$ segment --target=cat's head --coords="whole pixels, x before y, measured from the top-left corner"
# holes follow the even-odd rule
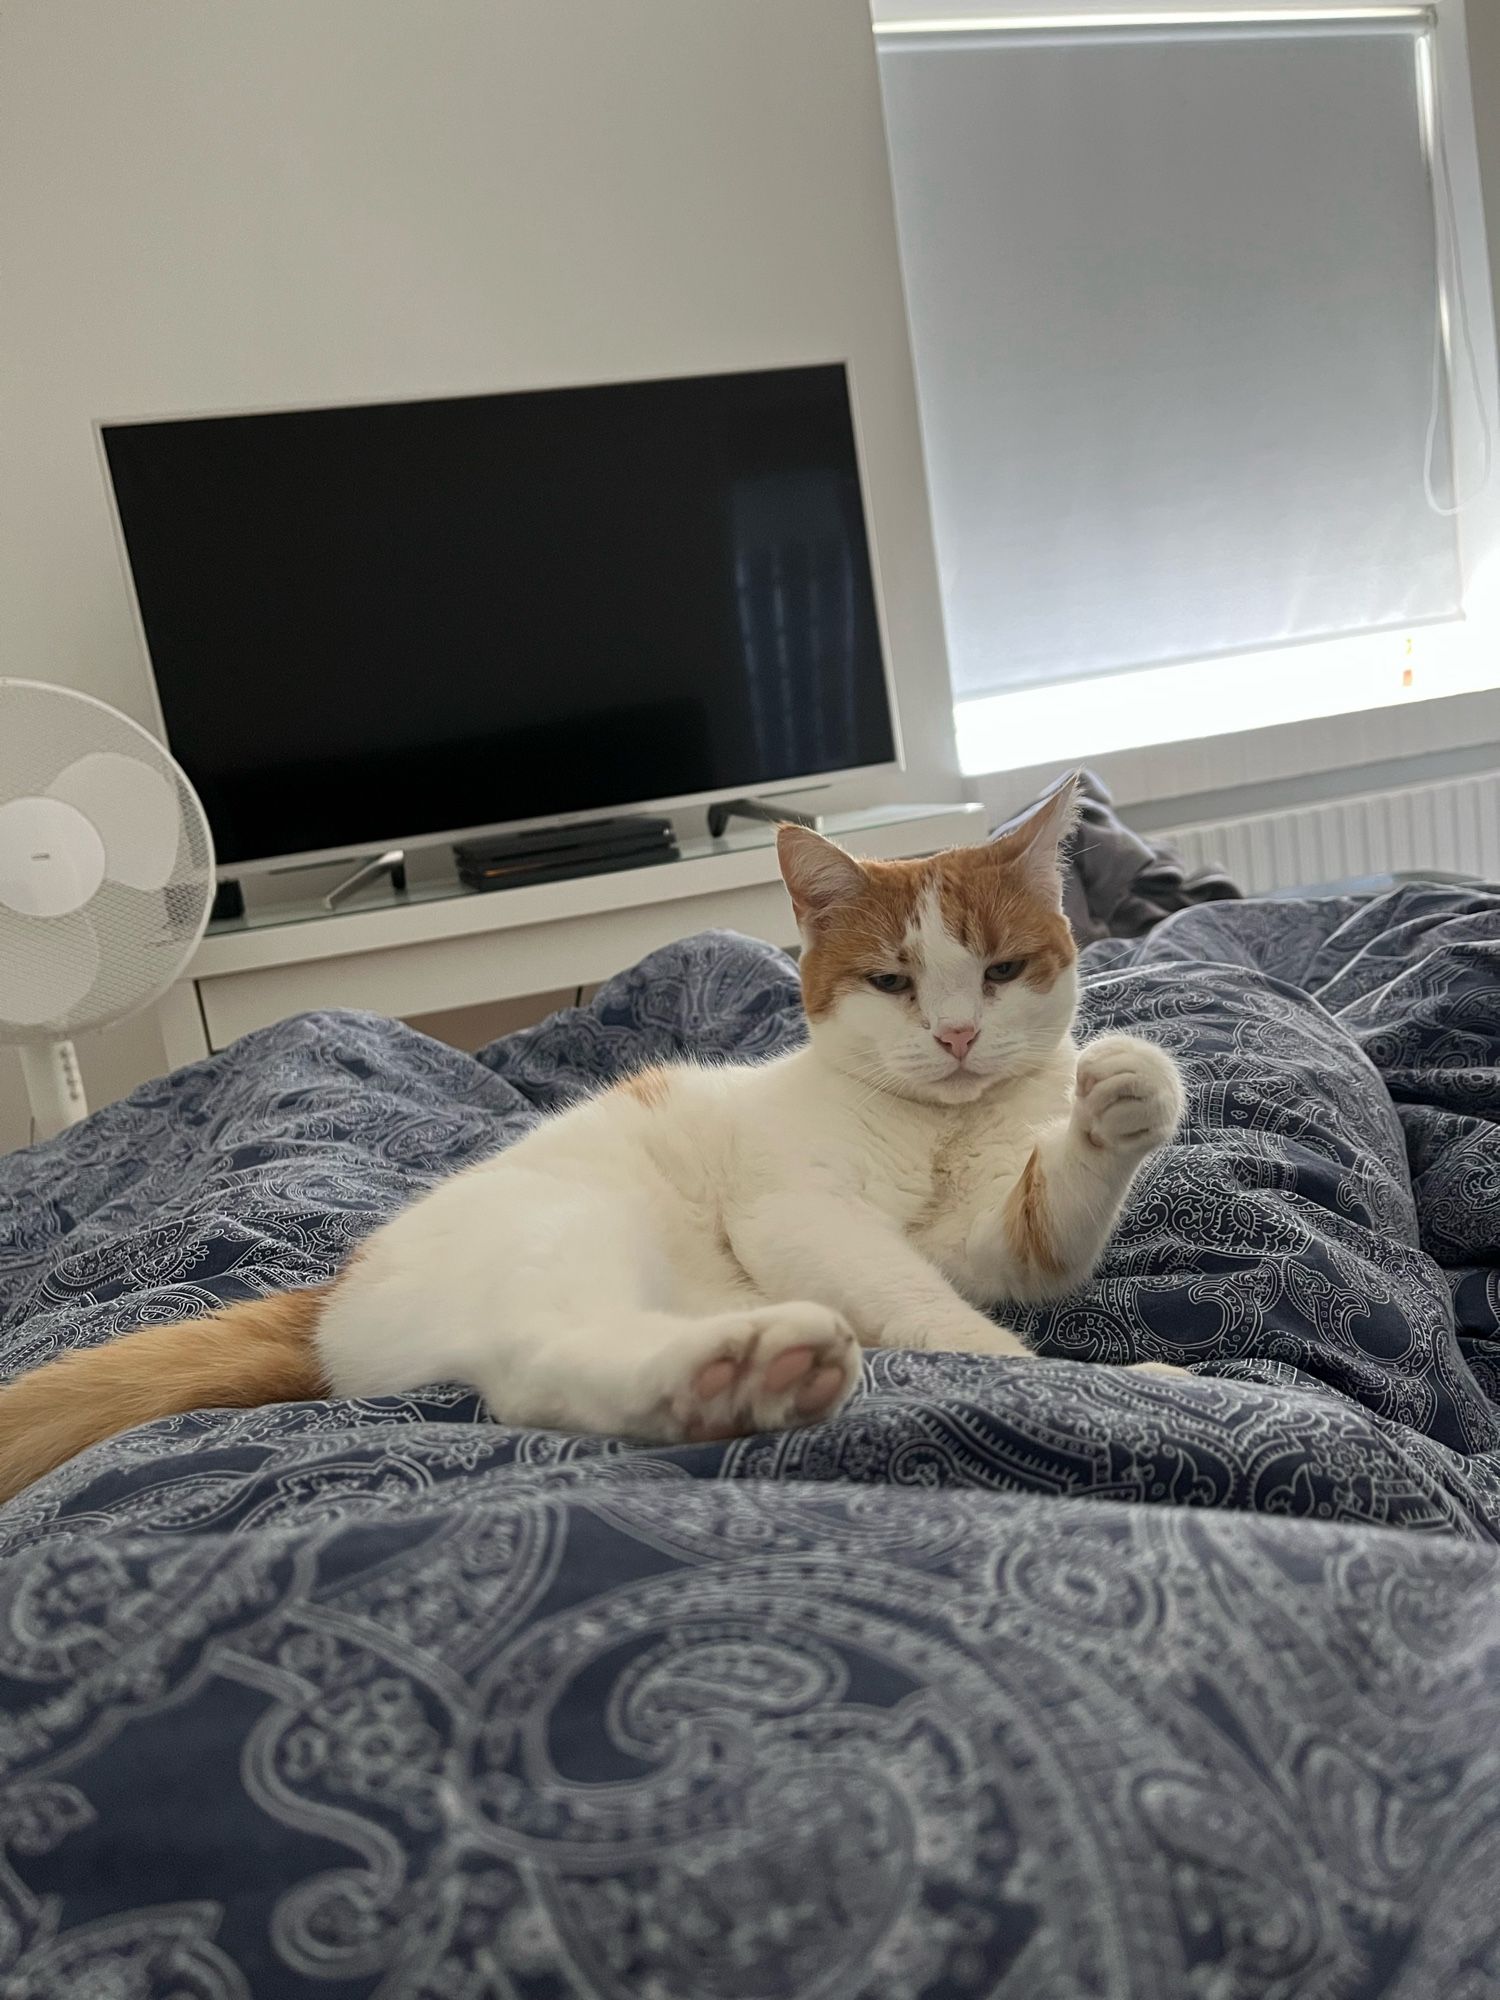
[[[952,850],[921,861],[859,862],[811,830],[785,825],[778,836],[780,864],[802,935],[801,984],[814,1047],[825,1060],[869,1085],[936,1104],[970,1103],[996,1084],[1038,1068],[1069,1035],[1076,1004],[1076,950],[1062,909],[1059,845],[1076,820],[1075,782],[1067,782],[998,842]]]

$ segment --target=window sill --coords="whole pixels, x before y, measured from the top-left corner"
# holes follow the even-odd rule
[[[968,777],[1073,758],[1145,748],[1479,692],[1500,685],[1500,648],[1478,644],[1472,625],[1461,620],[1206,661],[1191,661],[959,701],[955,713],[961,768]]]
[[[1335,774],[1369,766],[1469,752],[1485,765],[1500,762],[1500,645],[1482,640],[1475,623],[1462,621],[1214,662],[1148,670],[958,703],[955,715],[960,757],[972,794],[999,813],[1019,806],[1062,768],[1086,764],[1099,774],[1121,805],[1202,797],[1299,780],[1298,793],[1309,797],[1344,790]]]

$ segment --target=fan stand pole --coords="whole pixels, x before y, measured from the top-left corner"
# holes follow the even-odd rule
[[[74,1046],[67,1040],[45,1044],[22,1044],[18,1051],[35,1125],[36,1139],[51,1138],[86,1117],[88,1109]]]

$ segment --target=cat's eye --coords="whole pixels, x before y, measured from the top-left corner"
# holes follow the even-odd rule
[[[1023,958],[992,962],[985,970],[985,979],[987,983],[996,985],[1011,982],[1023,971],[1026,962]]]
[[[883,993],[895,994],[904,993],[912,989],[912,981],[908,976],[896,973],[884,972],[867,974],[867,981],[874,989]]]

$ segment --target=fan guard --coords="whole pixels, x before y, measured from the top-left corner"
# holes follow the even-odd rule
[[[162,745],[138,724],[96,698],[38,682],[0,678],[0,1043],[36,1050],[119,1022],[159,998],[183,972],[203,933],[212,904],[215,862],[206,814],[189,780]]]

